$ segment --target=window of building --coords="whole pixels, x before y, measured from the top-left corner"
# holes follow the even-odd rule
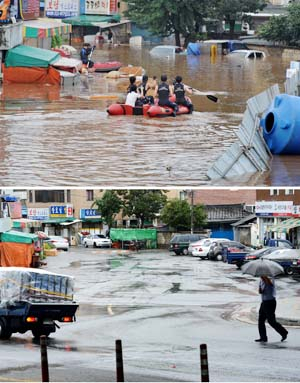
[[[94,190],[86,190],[86,200],[89,201],[93,201],[94,199]]]
[[[65,201],[65,195],[64,190],[35,190],[35,202],[38,203],[50,203],[57,202],[64,203]]]
[[[67,190],[67,203],[71,203],[71,190]]]
[[[280,190],[278,189],[270,189],[270,195],[273,196],[278,196],[280,194]]]
[[[285,189],[285,195],[294,195],[294,189]]]
[[[33,203],[33,191],[31,190],[29,190],[29,202],[32,203]]]

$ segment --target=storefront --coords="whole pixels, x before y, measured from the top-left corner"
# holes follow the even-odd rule
[[[256,214],[258,221],[259,240],[262,245],[267,238],[289,239],[297,248],[300,244],[300,205],[294,205],[292,201],[258,201],[256,204]]]
[[[101,214],[97,209],[80,209],[80,218],[82,221],[81,233],[84,235],[85,233],[94,234],[99,234],[103,232],[103,223],[102,219]],[[107,233],[102,233],[105,234]]]

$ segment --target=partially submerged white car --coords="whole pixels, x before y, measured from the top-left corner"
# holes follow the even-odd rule
[[[153,55],[169,57],[172,57],[176,55],[177,54],[186,54],[181,47],[177,46],[169,45],[159,45],[154,47],[150,50],[150,54]]]
[[[265,52],[259,50],[255,50],[239,49],[238,50],[234,50],[228,54],[228,57],[238,57],[248,59],[258,59],[265,58],[266,56]]]

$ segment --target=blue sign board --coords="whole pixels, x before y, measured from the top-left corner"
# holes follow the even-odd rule
[[[101,218],[101,213],[96,209],[80,209],[80,218]]]

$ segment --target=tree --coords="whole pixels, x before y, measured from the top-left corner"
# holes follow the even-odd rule
[[[174,199],[167,202],[161,213],[161,218],[163,222],[176,230],[188,230],[191,226],[191,207],[189,203],[185,200]],[[206,216],[203,205],[194,205],[193,208],[193,220],[194,226],[200,228],[205,224]]]
[[[123,204],[123,214],[130,217],[134,215],[139,222],[139,227],[143,229],[145,221],[152,221],[160,211],[163,207],[166,202],[167,198],[163,191],[157,190],[128,190],[126,191],[118,191],[118,194],[122,196]]]
[[[175,34],[175,44],[180,47],[180,35],[186,38],[191,34],[195,32],[196,27],[203,17],[208,0],[140,0],[136,2],[133,0],[125,0],[128,4],[128,11],[124,14],[138,25],[147,29],[155,35],[158,35],[164,37]]]
[[[287,8],[287,15],[273,16],[263,25],[262,25],[258,32],[259,37],[261,37],[271,41],[282,43],[292,46],[299,46],[300,42],[300,3],[291,3]]]
[[[93,202],[92,207],[96,206],[97,208],[100,212],[103,219],[110,228],[113,224],[115,217],[120,211],[122,207],[122,201],[115,190],[106,190],[102,197],[97,199]]]
[[[212,0],[210,10],[210,16],[222,20],[229,24],[231,37],[234,33],[235,24],[237,20],[243,20],[244,14],[248,12],[255,13],[262,9],[266,6],[268,2],[264,0]]]

